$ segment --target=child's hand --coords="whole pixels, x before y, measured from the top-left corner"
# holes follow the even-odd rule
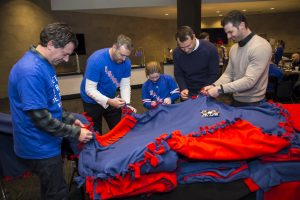
[[[155,101],[151,101],[151,107],[154,108],[157,106],[157,102]]]
[[[168,97],[164,99],[163,104],[169,105],[170,103],[171,105],[171,99]]]

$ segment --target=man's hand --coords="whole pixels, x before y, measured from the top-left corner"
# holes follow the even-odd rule
[[[112,99],[108,99],[107,103],[112,106],[116,108],[120,108],[124,106],[126,104],[125,100],[121,98],[116,97]]]
[[[126,106],[134,113],[136,113],[137,112],[136,108],[133,107],[129,105]]]
[[[84,124],[78,119],[76,119],[74,123],[74,125],[80,127],[84,127]]]
[[[164,99],[163,104],[168,105],[172,103],[171,99],[172,98],[168,97]]]
[[[189,90],[187,89],[185,89],[181,91],[180,95],[183,100],[187,100],[189,97]]]
[[[213,85],[207,85],[209,86],[205,86],[205,87],[201,89],[201,92],[206,95],[208,95],[208,90],[214,87]]]
[[[207,91],[208,96],[214,97],[215,98],[219,96],[219,90],[221,89],[220,86],[216,86],[209,88]]]
[[[93,136],[92,132],[85,128],[81,128],[80,136],[79,136],[78,140],[81,142],[86,143],[90,141],[93,137]]]

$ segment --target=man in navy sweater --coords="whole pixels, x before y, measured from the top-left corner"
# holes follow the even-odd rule
[[[219,60],[217,50],[215,46],[211,43],[205,40],[198,40],[195,36],[194,32],[190,27],[186,26],[181,26],[178,30],[175,36],[177,41],[178,47],[174,51],[173,55],[174,63],[174,71],[175,77],[180,89],[180,95],[182,100],[185,100],[192,96],[196,95],[200,92],[201,88],[216,81],[218,77],[219,73]]]

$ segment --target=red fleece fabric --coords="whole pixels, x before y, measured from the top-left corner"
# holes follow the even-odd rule
[[[97,134],[96,135],[96,140],[103,146],[108,146],[116,142],[130,131],[135,125],[137,121],[135,118],[130,115],[125,115],[121,120],[110,132],[106,134],[101,136]]]
[[[300,182],[298,181],[294,181],[296,182],[289,182],[283,183],[273,188],[267,192],[264,193],[264,200],[300,200]]]
[[[172,133],[172,137],[167,141],[172,150],[189,158],[203,160],[222,160],[226,161],[231,160],[241,160],[253,158],[268,154],[274,153],[286,147],[290,144],[289,141],[279,137],[263,133],[260,129],[248,122],[243,120],[238,120],[235,124],[229,125],[224,128],[218,129],[211,134],[208,133],[204,136],[197,137],[189,136],[182,136],[180,132],[176,131]]]
[[[125,175],[125,177],[117,177],[113,179],[107,180],[97,180],[96,193],[100,195],[101,199],[118,198],[138,195],[141,194],[148,194],[160,192],[167,192],[172,190],[176,188],[177,182],[176,173],[174,172],[169,173],[165,172],[156,173],[141,175],[139,179],[133,180],[129,174]],[[86,182],[87,182],[86,187],[94,187],[94,183],[87,183],[93,181],[92,179],[87,179]],[[90,198],[93,198],[92,188],[86,188],[86,190],[89,194]]]
[[[282,107],[288,111],[290,115],[290,119],[293,126],[299,133],[300,131],[300,104],[282,104]]]

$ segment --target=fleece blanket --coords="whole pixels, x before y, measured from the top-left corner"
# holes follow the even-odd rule
[[[171,172],[175,171],[178,166],[178,156],[201,161],[241,161],[274,154],[290,146],[296,134],[290,115],[280,104],[272,104],[265,102],[258,106],[236,108],[217,102],[211,98],[201,95],[194,99],[191,99],[182,103],[165,106],[162,105],[141,115],[134,114],[126,115],[116,127],[104,136],[95,135],[95,139],[86,145],[79,155],[79,171],[80,175],[77,179],[80,185],[89,180],[95,183],[100,182],[112,183],[112,180],[119,182],[130,175],[130,181],[137,181],[142,177],[152,173]],[[94,199],[105,199],[108,195],[95,184],[88,184],[87,189]],[[234,168],[226,170],[222,180],[239,177],[235,170],[243,172],[246,167]],[[114,194],[110,193],[110,197],[120,196],[116,190]],[[214,179],[220,179],[221,175],[214,175]],[[211,175],[214,173],[205,173]]]

